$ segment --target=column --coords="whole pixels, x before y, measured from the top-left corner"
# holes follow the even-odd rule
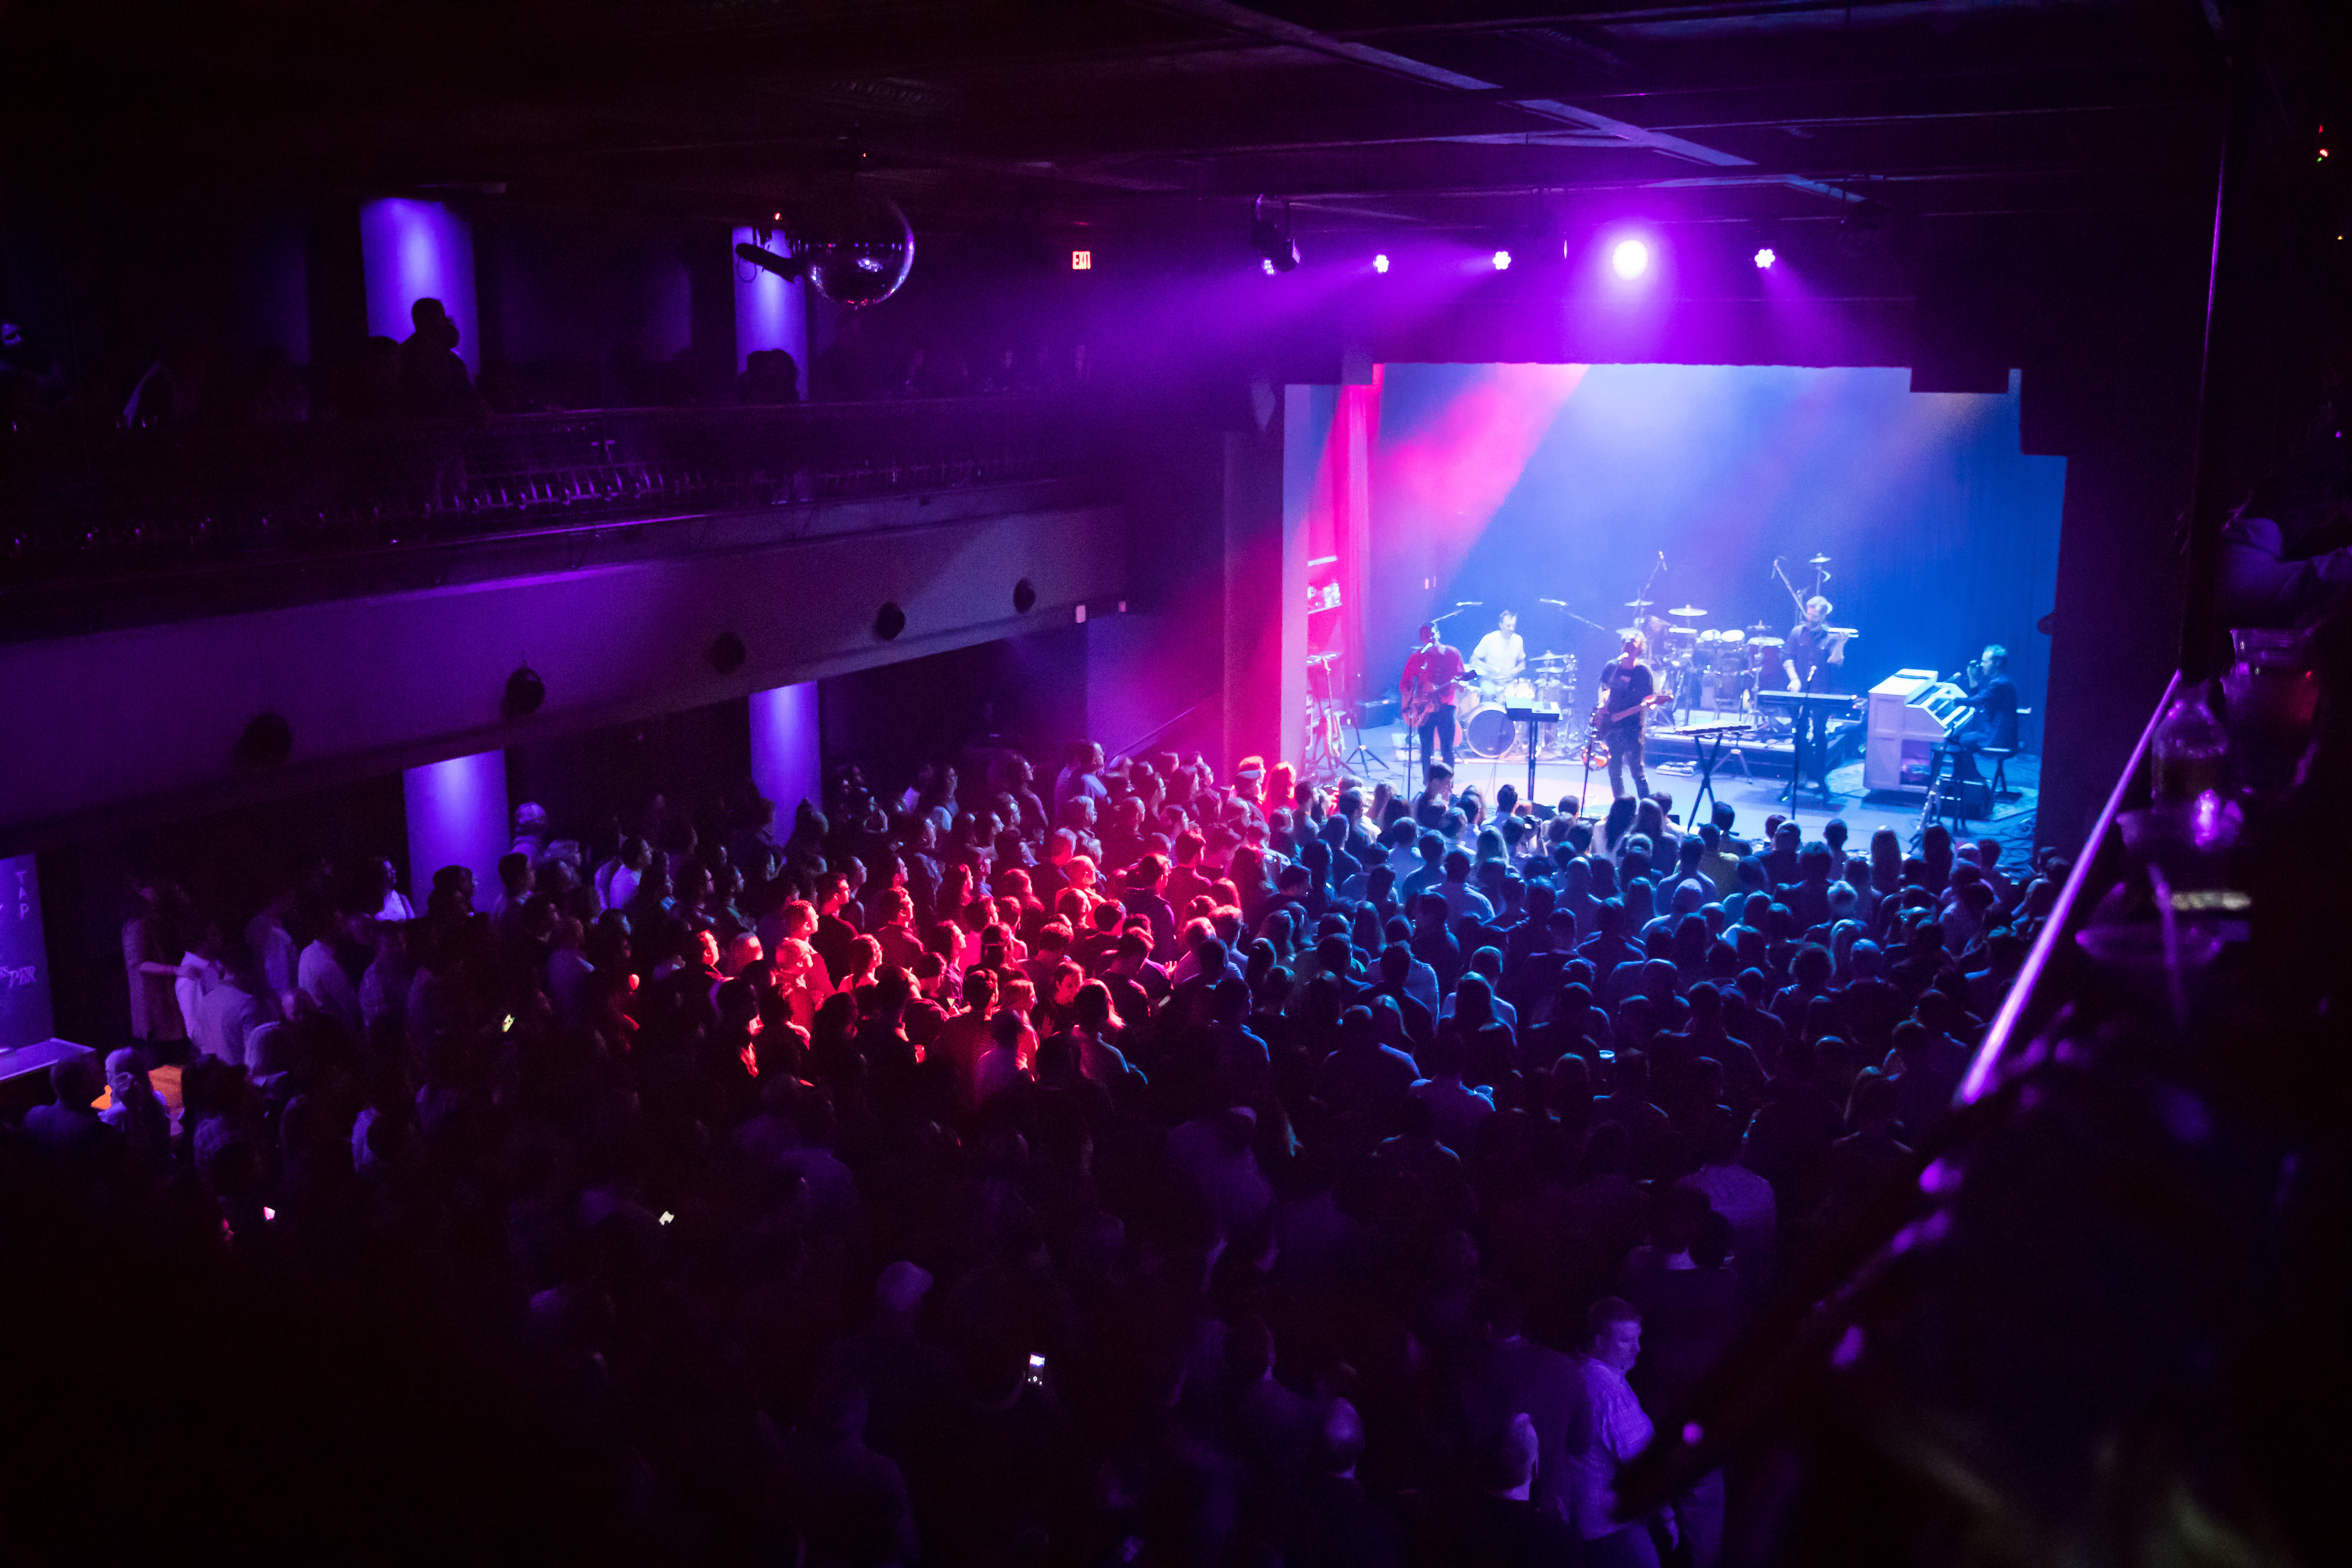
[[[1279,404],[1266,429],[1225,434],[1223,511],[1225,538],[1224,700],[1228,773],[1244,755],[1259,754],[1269,763],[1302,761],[1306,694],[1307,584],[1304,512],[1285,515],[1283,414]],[[1308,388],[1291,387],[1286,399],[1306,418]]]
[[[804,282],[784,279],[737,258],[731,258],[735,279],[736,337],[734,371],[739,374],[744,370],[746,358],[752,352],[781,348],[791,353],[799,370],[799,391],[803,399],[808,395],[810,351]],[[749,227],[733,230],[730,245],[740,243],[763,244],[756,232]],[[762,247],[782,253],[782,237],[779,231]]]
[[[791,831],[795,808],[803,798],[814,805],[822,803],[822,759],[817,682],[808,681],[752,692],[749,701],[752,777],[763,795],[775,804],[774,835],[780,844]]]
[[[471,228],[463,216],[442,203],[389,198],[365,203],[361,209],[362,250],[369,333],[403,342],[413,331],[411,309],[416,299],[439,299],[461,333],[457,351],[470,373],[479,374],[480,324],[477,311]]]
[[[475,874],[477,907],[485,908],[499,889],[497,861],[512,848],[513,837],[508,812],[505,757],[501,750],[449,759],[404,772],[404,779],[409,855],[409,893],[421,914],[436,871],[448,864],[467,866]]]

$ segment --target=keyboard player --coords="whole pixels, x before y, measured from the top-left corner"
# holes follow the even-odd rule
[[[1803,697],[1841,693],[1846,647],[1854,631],[1828,625],[1832,604],[1818,594],[1804,602],[1801,619],[1790,631],[1784,649],[1783,665],[1790,690]],[[1810,775],[1826,800],[1830,796],[1826,762],[1826,702],[1801,700],[1797,705],[1795,742],[1790,798],[1793,801],[1802,780]]]

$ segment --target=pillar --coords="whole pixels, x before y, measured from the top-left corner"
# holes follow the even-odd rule
[[[499,889],[497,863],[514,845],[508,811],[505,759],[502,750],[449,759],[404,772],[404,779],[409,855],[409,892],[421,914],[436,871],[447,865],[464,865],[475,872],[477,906],[484,909]]]
[[[50,982],[35,854],[27,853],[0,859],[0,1052],[49,1041],[54,1032]]]
[[[391,198],[364,203],[361,210],[362,248],[369,333],[402,341],[413,331],[411,308],[417,298],[439,299],[461,332],[457,352],[471,373],[478,374],[481,333],[477,306],[471,228],[463,216],[442,203]]]
[[[782,348],[792,354],[799,371],[799,391],[803,399],[808,395],[810,351],[804,280],[788,280],[738,258],[732,261],[735,281],[735,371],[740,374],[751,352]],[[752,228],[734,229],[730,244],[740,243],[763,244]],[[778,233],[762,247],[775,249],[783,243]]]
[[[822,803],[822,763],[817,682],[808,681],[753,692],[749,700],[752,778],[762,795],[776,805],[773,832],[780,841],[790,832],[795,807],[803,798],[814,805]]]
[[[1307,640],[1307,572],[1305,513],[1287,514],[1285,505],[1284,409],[1278,401],[1265,427],[1224,435],[1224,705],[1228,773],[1243,755],[1260,754],[1268,762],[1303,762]],[[1291,387],[1285,400],[1305,418],[1308,388]]]

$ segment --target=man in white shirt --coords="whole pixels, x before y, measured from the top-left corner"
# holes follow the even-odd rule
[[[1497,628],[1486,634],[1475,647],[1469,663],[1480,679],[1483,689],[1492,696],[1503,683],[1517,679],[1527,668],[1523,638],[1517,633],[1517,614],[1507,609],[1501,612]]]
[[[249,921],[245,933],[247,947],[251,950],[267,990],[278,1007],[290,1013],[297,986],[297,947],[285,923],[296,908],[296,893],[290,886],[279,889]]]
[[[318,1011],[337,1020],[356,1038],[363,1033],[364,1024],[356,987],[341,962],[335,939],[350,934],[350,924],[368,917],[350,917],[338,913],[329,921],[320,936],[302,950],[297,963],[297,986]]]
[[[258,963],[250,952],[236,951],[230,953],[223,980],[199,1000],[193,1037],[199,1051],[233,1066],[245,1062],[245,1043],[251,1031],[275,1015]]]
[[[1642,1324],[1638,1310],[1622,1299],[1605,1296],[1587,1312],[1588,1342],[1577,1363],[1586,1397],[1570,1438],[1570,1522],[1586,1544],[1585,1562],[1592,1568],[1657,1568],[1659,1555],[1647,1518],[1623,1522],[1617,1516],[1615,1487],[1619,1470],[1648,1447],[1654,1434],[1653,1425],[1625,1378],[1638,1359]],[[1661,1509],[1655,1517],[1672,1540],[1671,1510]]]

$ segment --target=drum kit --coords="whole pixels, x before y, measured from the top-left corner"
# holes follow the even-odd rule
[[[1643,632],[1661,689],[1675,693],[1675,709],[1685,713],[1702,710],[1716,714],[1750,712],[1759,685],[1776,689],[1784,682],[1782,654],[1785,641],[1768,622],[1759,621],[1747,627],[1715,627],[1703,625],[1710,613],[1690,604],[1667,609],[1664,618],[1646,615],[1648,600],[1627,602],[1643,625],[1621,629],[1621,637]]]
[[[1465,687],[1456,703],[1460,730],[1459,751],[1484,761],[1525,755],[1525,732],[1507,716],[1513,707],[1569,714],[1576,684],[1578,662],[1574,655],[1548,652],[1529,658],[1525,675],[1508,681],[1480,680]],[[1541,725],[1538,757],[1548,761],[1574,756],[1577,748],[1560,722]]]

